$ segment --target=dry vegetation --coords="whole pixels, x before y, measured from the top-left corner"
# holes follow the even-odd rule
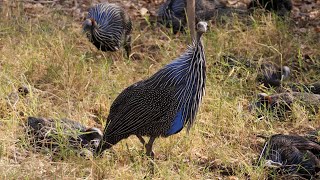
[[[172,35],[169,30],[159,27],[145,26],[146,22],[135,22],[133,37],[133,57],[130,61],[122,57],[122,52],[106,53],[98,51],[81,33],[81,22],[55,11],[51,11],[40,16],[31,18],[23,12],[23,4],[17,3],[15,8],[6,8],[1,10],[0,32],[0,179],[103,179],[143,179],[148,173],[148,161],[144,154],[143,148],[136,137],[130,137],[114,146],[114,152],[106,153],[103,158],[87,159],[71,153],[64,154],[59,158],[55,158],[49,153],[34,152],[26,140],[23,126],[27,116],[36,116],[74,119],[86,125],[102,128],[112,102],[125,87],[152,74],[183,52],[186,47],[187,34]],[[312,115],[299,106],[295,107],[291,116],[284,121],[279,121],[275,118],[260,120],[248,112],[247,106],[257,93],[262,92],[272,93],[273,91],[259,86],[255,80],[256,74],[255,70],[242,67],[230,68],[221,57],[226,54],[262,61],[272,61],[293,67],[293,74],[290,80],[296,82],[310,82],[319,79],[320,42],[319,36],[313,31],[294,33],[293,25],[288,22],[280,20],[270,14],[253,16],[254,23],[247,25],[236,19],[220,25],[213,25],[204,38],[207,61],[207,77],[206,94],[195,124],[188,135],[185,131],[168,138],[159,138],[155,143],[155,170],[154,179],[245,179],[265,179],[268,175],[262,168],[254,165],[263,142],[257,135],[271,135],[275,133],[302,133],[320,126],[320,114]],[[16,91],[22,84],[30,89],[30,95],[14,103],[7,98],[9,94]]]

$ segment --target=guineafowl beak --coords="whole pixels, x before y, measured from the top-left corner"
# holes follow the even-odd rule
[[[265,166],[268,167],[273,168],[277,168],[283,166],[283,164],[281,163],[270,160],[266,160],[265,162]]]

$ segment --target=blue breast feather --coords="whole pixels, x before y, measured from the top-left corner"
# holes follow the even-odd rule
[[[181,131],[184,125],[184,121],[182,115],[182,110],[180,110],[176,115],[173,122],[172,121],[171,128],[167,131],[167,135],[169,136],[177,133]]]

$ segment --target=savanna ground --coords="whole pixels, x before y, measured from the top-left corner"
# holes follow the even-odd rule
[[[88,126],[103,128],[111,103],[124,88],[137,81],[148,77],[185,51],[188,40],[188,34],[173,35],[170,30],[160,27],[149,26],[147,21],[141,16],[137,16],[134,22],[132,59],[128,60],[123,57],[121,51],[114,53],[105,53],[97,50],[81,32],[81,18],[73,12],[81,13],[81,11],[53,7],[48,4],[27,3],[22,1],[3,1],[1,5],[0,38],[0,179],[143,179],[148,173],[148,160],[140,143],[136,137],[130,137],[114,146],[114,152],[105,154],[102,158],[84,158],[68,151],[61,152],[58,159],[48,153],[34,152],[25,138],[24,124],[28,116],[74,119]],[[203,37],[207,61],[207,75],[206,94],[204,98],[194,126],[188,134],[185,130],[178,134],[167,138],[158,138],[154,144],[155,158],[155,174],[151,177],[158,179],[266,179],[268,174],[262,167],[254,166],[264,141],[255,135],[267,136],[277,133],[288,133],[301,134],[319,127],[320,121],[320,114],[311,114],[301,106],[294,106],[292,115],[280,121],[272,116],[261,120],[248,111],[248,106],[257,93],[264,92],[271,94],[275,91],[266,88],[256,82],[257,71],[243,66],[231,67],[222,59],[223,55],[233,55],[237,57],[243,57],[260,62],[270,61],[289,66],[293,69],[289,82],[313,82],[320,78],[320,39],[317,27],[297,27],[295,22],[280,19],[269,13],[257,13],[250,18],[250,25],[236,18],[232,18],[223,23],[211,23],[210,31]],[[15,104],[7,97],[21,86],[27,86],[31,93],[21,98]]]

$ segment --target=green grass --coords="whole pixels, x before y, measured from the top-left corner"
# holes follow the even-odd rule
[[[139,22],[134,22],[133,47],[134,59],[129,61],[122,57],[123,52],[107,53],[98,51],[85,37],[81,32],[81,22],[55,12],[35,18],[27,18],[22,10],[16,9],[1,12],[6,18],[0,19],[0,98],[0,145],[0,179],[35,179],[39,178],[60,179],[88,178],[93,179],[143,179],[148,173],[148,161],[144,154],[143,148],[136,137],[131,137],[115,145],[112,152],[108,152],[101,158],[88,160],[73,154],[62,160],[58,160],[49,155],[35,152],[26,147],[21,139],[25,134],[23,127],[27,116],[38,116],[54,118],[67,118],[76,120],[88,126],[102,127],[93,120],[93,115],[98,115],[103,125],[111,104],[118,94],[130,84],[148,77],[180,54],[186,49],[187,35],[182,34],[172,35],[169,30],[157,27],[140,27]],[[207,76],[206,93],[194,126],[188,135],[184,130],[180,133],[165,139],[161,138],[157,139],[154,146],[156,157],[154,179],[214,179],[218,178],[263,179],[267,177],[267,173],[260,167],[253,167],[264,140],[255,136],[259,134],[268,135],[276,133],[299,133],[318,126],[320,122],[319,114],[312,115],[299,106],[293,108],[293,114],[285,121],[278,121],[272,117],[267,120],[259,120],[246,109],[258,92],[274,92],[258,86],[255,80],[257,74],[255,70],[239,66],[232,69],[225,64],[222,55],[229,54],[261,61],[266,60],[290,66],[295,65],[290,81],[299,82],[307,82],[319,78],[319,72],[313,69],[306,71],[302,68],[308,65],[303,58],[303,54],[309,54],[314,62],[320,58],[320,43],[313,40],[317,36],[313,33],[295,34],[291,26],[273,16],[256,14],[254,24],[249,26],[238,20],[214,26],[204,37],[207,62]],[[10,105],[5,97],[22,85],[27,85],[31,93],[25,98],[21,98],[15,106]]]

